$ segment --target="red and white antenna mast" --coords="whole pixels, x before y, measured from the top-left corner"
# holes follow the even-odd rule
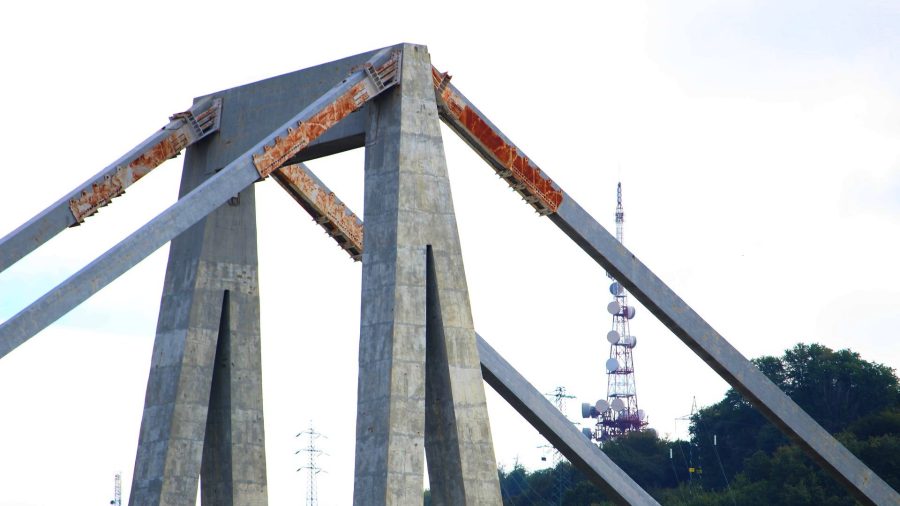
[[[627,291],[608,273],[608,278],[613,279],[609,289],[613,299],[607,306],[607,310],[612,316],[612,329],[606,334],[609,345],[609,356],[605,364],[607,375],[607,392],[606,399],[600,399],[592,406],[588,403],[582,404],[582,415],[586,418],[597,418],[594,429],[584,429],[585,435],[599,442],[610,440],[630,432],[639,431],[647,425],[645,412],[638,407],[633,356],[633,350],[636,345],[636,339],[630,329],[630,321],[635,315],[635,308],[629,304]],[[622,187],[620,182],[617,188],[616,226],[616,236],[619,242],[623,242],[624,216],[622,201]]]

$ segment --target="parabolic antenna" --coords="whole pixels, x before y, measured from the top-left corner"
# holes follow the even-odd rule
[[[585,418],[590,418],[592,406],[588,403],[582,403],[581,407],[582,417]]]
[[[619,343],[621,335],[615,330],[611,330],[607,335],[607,339],[610,344],[615,344]]]
[[[605,400],[602,399],[597,401],[594,407],[599,413],[603,413],[609,409],[609,403]]]
[[[609,313],[614,315],[619,313],[621,311],[621,307],[619,303],[617,301],[613,301],[608,304],[607,309]]]
[[[635,308],[632,306],[625,306],[623,309],[623,314],[626,318],[630,320],[631,319],[635,316]]]
[[[630,335],[622,337],[619,343],[620,345],[625,346],[629,348],[634,348],[636,345],[636,337],[632,335]]]
[[[639,409],[637,412],[638,418],[642,421],[646,419],[646,414],[644,410],[643,409]]]
[[[591,429],[589,428],[582,428],[582,432],[584,436],[588,438],[589,440],[592,439],[593,434]]]
[[[615,358],[611,358],[607,360],[606,364],[606,368],[609,372],[613,372],[619,369],[619,363],[617,359]]]
[[[614,411],[618,412],[624,409],[625,405],[623,401],[619,398],[616,398],[612,401],[611,406]]]
[[[623,294],[624,290],[622,286],[618,283],[614,282],[610,285],[609,289],[611,294],[615,296],[619,296]]]

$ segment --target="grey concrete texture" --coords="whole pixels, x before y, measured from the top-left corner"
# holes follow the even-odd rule
[[[267,493],[262,400],[259,307],[254,189],[252,185],[172,241],[152,359],[129,504],[134,505],[193,505],[202,474],[201,500],[204,504],[229,505],[267,505]],[[214,173],[207,161],[216,158],[206,147],[202,152],[188,149],[180,193],[184,195]]]
[[[569,196],[565,195],[557,213],[549,215],[550,220],[623,285],[626,289],[693,351],[734,388],[750,401],[756,408],[847,489],[863,504],[900,504],[900,495],[833,437],[770,380],[645,265]]]
[[[178,201],[125,239],[33,303],[0,325],[0,359],[34,335],[125,272],[151,253],[195,225],[233,196],[237,195],[260,178],[253,161],[253,156],[261,153],[279,137],[283,137],[298,123],[309,119],[330,101],[336,99],[365,77],[365,72],[358,70],[348,77],[346,68],[353,63],[364,63],[364,54],[223,92],[223,97],[232,105],[223,116],[219,132],[187,150],[189,157],[203,164],[202,176],[208,178],[200,186],[182,186]],[[357,147],[362,144],[361,116],[352,114],[285,163],[297,161]],[[289,118],[273,131],[265,132],[268,125],[283,121],[284,116]],[[339,74],[333,87],[328,88],[322,83]],[[269,111],[273,103],[279,105],[269,116],[260,116],[260,111]],[[291,117],[287,111],[302,110]],[[197,101],[206,101],[211,97],[202,97]]]
[[[221,168],[255,145],[261,139],[285,123],[345,78],[353,67],[364,63],[379,51],[375,50],[244,85],[195,98],[195,103],[214,97],[222,98],[223,102],[220,131],[196,146],[195,152],[208,156],[207,165],[212,171]],[[362,147],[365,139],[366,116],[366,105],[331,128],[288,163],[308,160]]]
[[[426,450],[434,504],[501,504],[498,480],[467,288],[432,82],[430,58],[424,46],[403,45],[401,85],[370,104],[366,146],[365,201],[366,244],[363,259],[356,458],[354,504],[421,504]]]
[[[485,381],[496,391],[578,469],[618,504],[635,505],[658,505],[657,501],[644,490],[589,439],[584,436],[552,403],[522,376],[480,336],[478,336],[478,349]]]

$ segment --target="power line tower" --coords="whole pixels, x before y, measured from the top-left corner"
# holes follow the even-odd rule
[[[557,386],[552,392],[543,394],[552,400],[559,411],[566,417],[565,406],[566,399],[572,399],[576,396],[569,395],[564,386]],[[541,445],[539,448],[548,450],[552,449],[552,464],[554,469],[564,458],[561,453],[551,445]],[[547,461],[546,456],[542,456],[541,461]]]
[[[572,399],[576,397],[568,394],[564,386],[557,386],[552,392],[544,394],[546,396],[552,399],[555,405],[560,412],[565,416],[565,407],[566,399]]]
[[[569,481],[565,473],[565,469],[560,467],[559,464],[566,460],[558,450],[550,445],[544,445],[540,448],[548,449],[552,448],[552,467],[556,473],[555,494],[556,504],[561,506],[564,493],[568,489]],[[568,394],[564,386],[558,386],[552,392],[543,394],[553,400],[554,404],[563,416],[566,416],[565,406],[566,400],[575,398],[575,396]],[[546,461],[546,456],[541,458]]]
[[[122,506],[121,481],[121,472],[117,472],[115,476],[114,487],[114,498],[110,502],[111,505],[116,506]]]
[[[687,468],[689,483],[689,487],[693,487],[695,484],[701,484],[702,474],[702,465],[700,461],[700,455],[699,448],[696,454],[696,460],[694,450],[695,446],[694,442],[688,441],[688,453],[682,456],[685,462]],[[696,397],[694,395],[690,414],[675,419],[677,425],[677,421],[687,421],[689,424],[698,411]]]
[[[313,427],[312,421],[310,421],[310,425],[308,429],[298,433],[295,437],[306,436],[306,446],[295,452],[295,454],[305,453],[307,457],[306,464],[297,469],[297,473],[304,470],[308,472],[308,476],[306,502],[306,506],[317,506],[317,475],[324,470],[318,466],[316,460],[318,456],[325,454],[315,446],[317,440],[325,436],[317,432]]]
[[[636,337],[630,332],[630,321],[635,315],[635,308],[629,304],[627,290],[608,273],[608,277],[613,280],[609,289],[613,299],[607,306],[607,310],[612,316],[612,329],[606,334],[609,345],[609,357],[606,362],[607,380],[607,399],[600,399],[592,406],[586,402],[582,406],[582,417],[597,419],[594,429],[584,429],[585,435],[601,443],[634,431],[639,431],[647,425],[646,415],[638,406],[635,377],[635,371],[632,352],[636,344]],[[619,242],[623,243],[624,221],[624,211],[622,203],[622,187],[621,182],[617,185],[616,230],[616,237]]]

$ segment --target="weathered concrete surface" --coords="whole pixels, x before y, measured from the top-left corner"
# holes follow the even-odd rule
[[[618,504],[635,505],[659,505],[657,501],[645,491],[590,440],[586,437],[552,404],[511,365],[492,348],[482,337],[478,335],[478,349],[485,381],[496,391],[578,469],[582,472],[612,500]]]
[[[255,206],[254,189],[252,185],[174,240],[171,246],[145,401],[130,501],[130,505],[194,505],[202,469],[202,500],[204,504],[228,505],[263,505],[267,503],[266,470],[263,425]],[[183,196],[215,171],[208,161],[217,157],[205,146],[187,153],[181,190]]]
[[[345,58],[210,94],[194,99],[195,103],[209,97],[218,97],[223,99],[220,130],[196,146],[197,153],[207,148],[210,158],[207,163],[211,169],[221,168],[252,147],[260,140],[304,109],[346,77],[354,66],[363,64],[379,50],[375,50]],[[308,160],[364,146],[367,104],[361,109],[332,127],[288,163]]]
[[[363,260],[356,461],[354,504],[420,505],[422,501],[423,444],[428,453],[429,476],[435,504],[501,504],[500,494],[471,312],[432,84],[430,59],[425,46],[404,45],[401,85],[370,105],[370,125],[366,139],[365,200],[366,245]]]

